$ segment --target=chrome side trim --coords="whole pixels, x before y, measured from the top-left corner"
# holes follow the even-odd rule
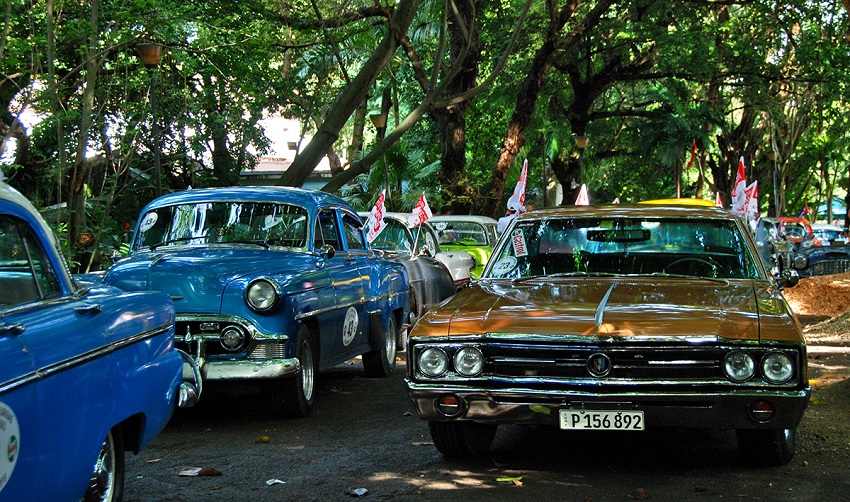
[[[341,304],[336,304],[332,306],[301,313],[296,315],[294,318],[295,320],[299,320],[342,309],[346,309],[350,307],[362,305],[367,303],[367,299],[363,299],[358,301]]]
[[[637,342],[678,343],[693,345],[719,343],[724,340],[718,336],[636,336],[622,337],[583,335],[522,334],[502,332],[468,335],[462,335],[423,337],[416,337],[412,339],[418,342],[429,343],[480,342],[491,341],[542,342],[558,344],[566,343],[585,344],[594,344],[616,342],[620,343]],[[750,345],[755,346],[759,345],[759,340],[743,341],[735,340],[736,345]]]
[[[81,365],[85,363],[107,355],[115,351],[139,342],[142,342],[173,329],[174,324],[167,324],[111,343],[107,345],[97,348],[68,359],[51,364],[0,384],[0,395],[26,385],[46,378]]]

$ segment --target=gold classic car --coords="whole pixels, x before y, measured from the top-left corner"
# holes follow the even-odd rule
[[[810,398],[805,344],[800,325],[780,292],[797,281],[792,271],[774,278],[763,266],[745,222],[720,208],[672,205],[615,205],[607,206],[575,206],[534,211],[517,218],[499,240],[481,279],[421,318],[409,336],[406,387],[420,417],[427,421],[435,446],[446,456],[474,456],[488,451],[499,424],[547,425],[565,430],[638,431],[656,427],[705,428],[736,431],[740,451],[755,464],[785,465],[795,453],[795,432]]]

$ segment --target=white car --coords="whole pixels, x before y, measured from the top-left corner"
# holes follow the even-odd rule
[[[434,258],[443,264],[449,272],[457,290],[471,282],[471,271],[476,267],[476,261],[472,254],[462,251],[448,250],[441,248],[437,232],[428,221],[418,227],[412,227],[407,223],[411,213],[391,212],[385,212],[384,216],[386,220],[391,220],[403,223],[410,233],[407,237],[408,242],[396,243],[400,247],[405,247],[409,252],[415,241],[416,254],[424,254]],[[360,212],[359,214],[365,223],[368,219],[369,212]]]
[[[814,237],[819,238],[824,245],[829,245],[846,244],[848,240],[844,234],[843,229],[836,225],[826,224],[811,224],[814,233]]]

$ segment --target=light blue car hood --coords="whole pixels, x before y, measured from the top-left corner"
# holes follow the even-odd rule
[[[316,270],[316,256],[305,252],[283,251],[221,247],[207,247],[199,248],[185,247],[174,250],[138,253],[115,264],[103,278],[103,283],[129,291],[150,290],[162,291],[173,298],[177,312],[220,312],[224,292],[233,281],[247,281],[259,276],[275,276],[279,282],[293,276],[300,271]],[[245,287],[239,287],[237,292],[241,295]]]

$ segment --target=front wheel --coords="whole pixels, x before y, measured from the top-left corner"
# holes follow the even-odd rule
[[[317,354],[314,348],[314,342],[308,327],[303,325],[299,329],[295,342],[294,355],[300,362],[300,369],[295,378],[272,382],[272,400],[273,406],[279,414],[287,417],[298,418],[310,416],[315,399],[315,381],[317,370]]]
[[[84,497],[84,502],[111,501],[118,501],[122,499],[124,486],[125,462],[123,444],[123,437],[119,427],[109,431],[103,443],[95,464],[88,488]]]
[[[755,464],[767,466],[779,466],[787,464],[794,457],[796,441],[796,429],[742,429],[736,431],[739,449],[746,459]]]
[[[428,422],[431,437],[437,449],[446,457],[462,458],[482,456],[488,452],[497,432],[498,425],[484,424],[465,421],[457,422]]]
[[[362,359],[367,376],[372,377],[387,377],[391,375],[394,370],[396,363],[397,341],[397,327],[395,317],[391,314],[389,322],[389,329],[384,334],[384,342],[379,350],[376,350],[363,354]]]

